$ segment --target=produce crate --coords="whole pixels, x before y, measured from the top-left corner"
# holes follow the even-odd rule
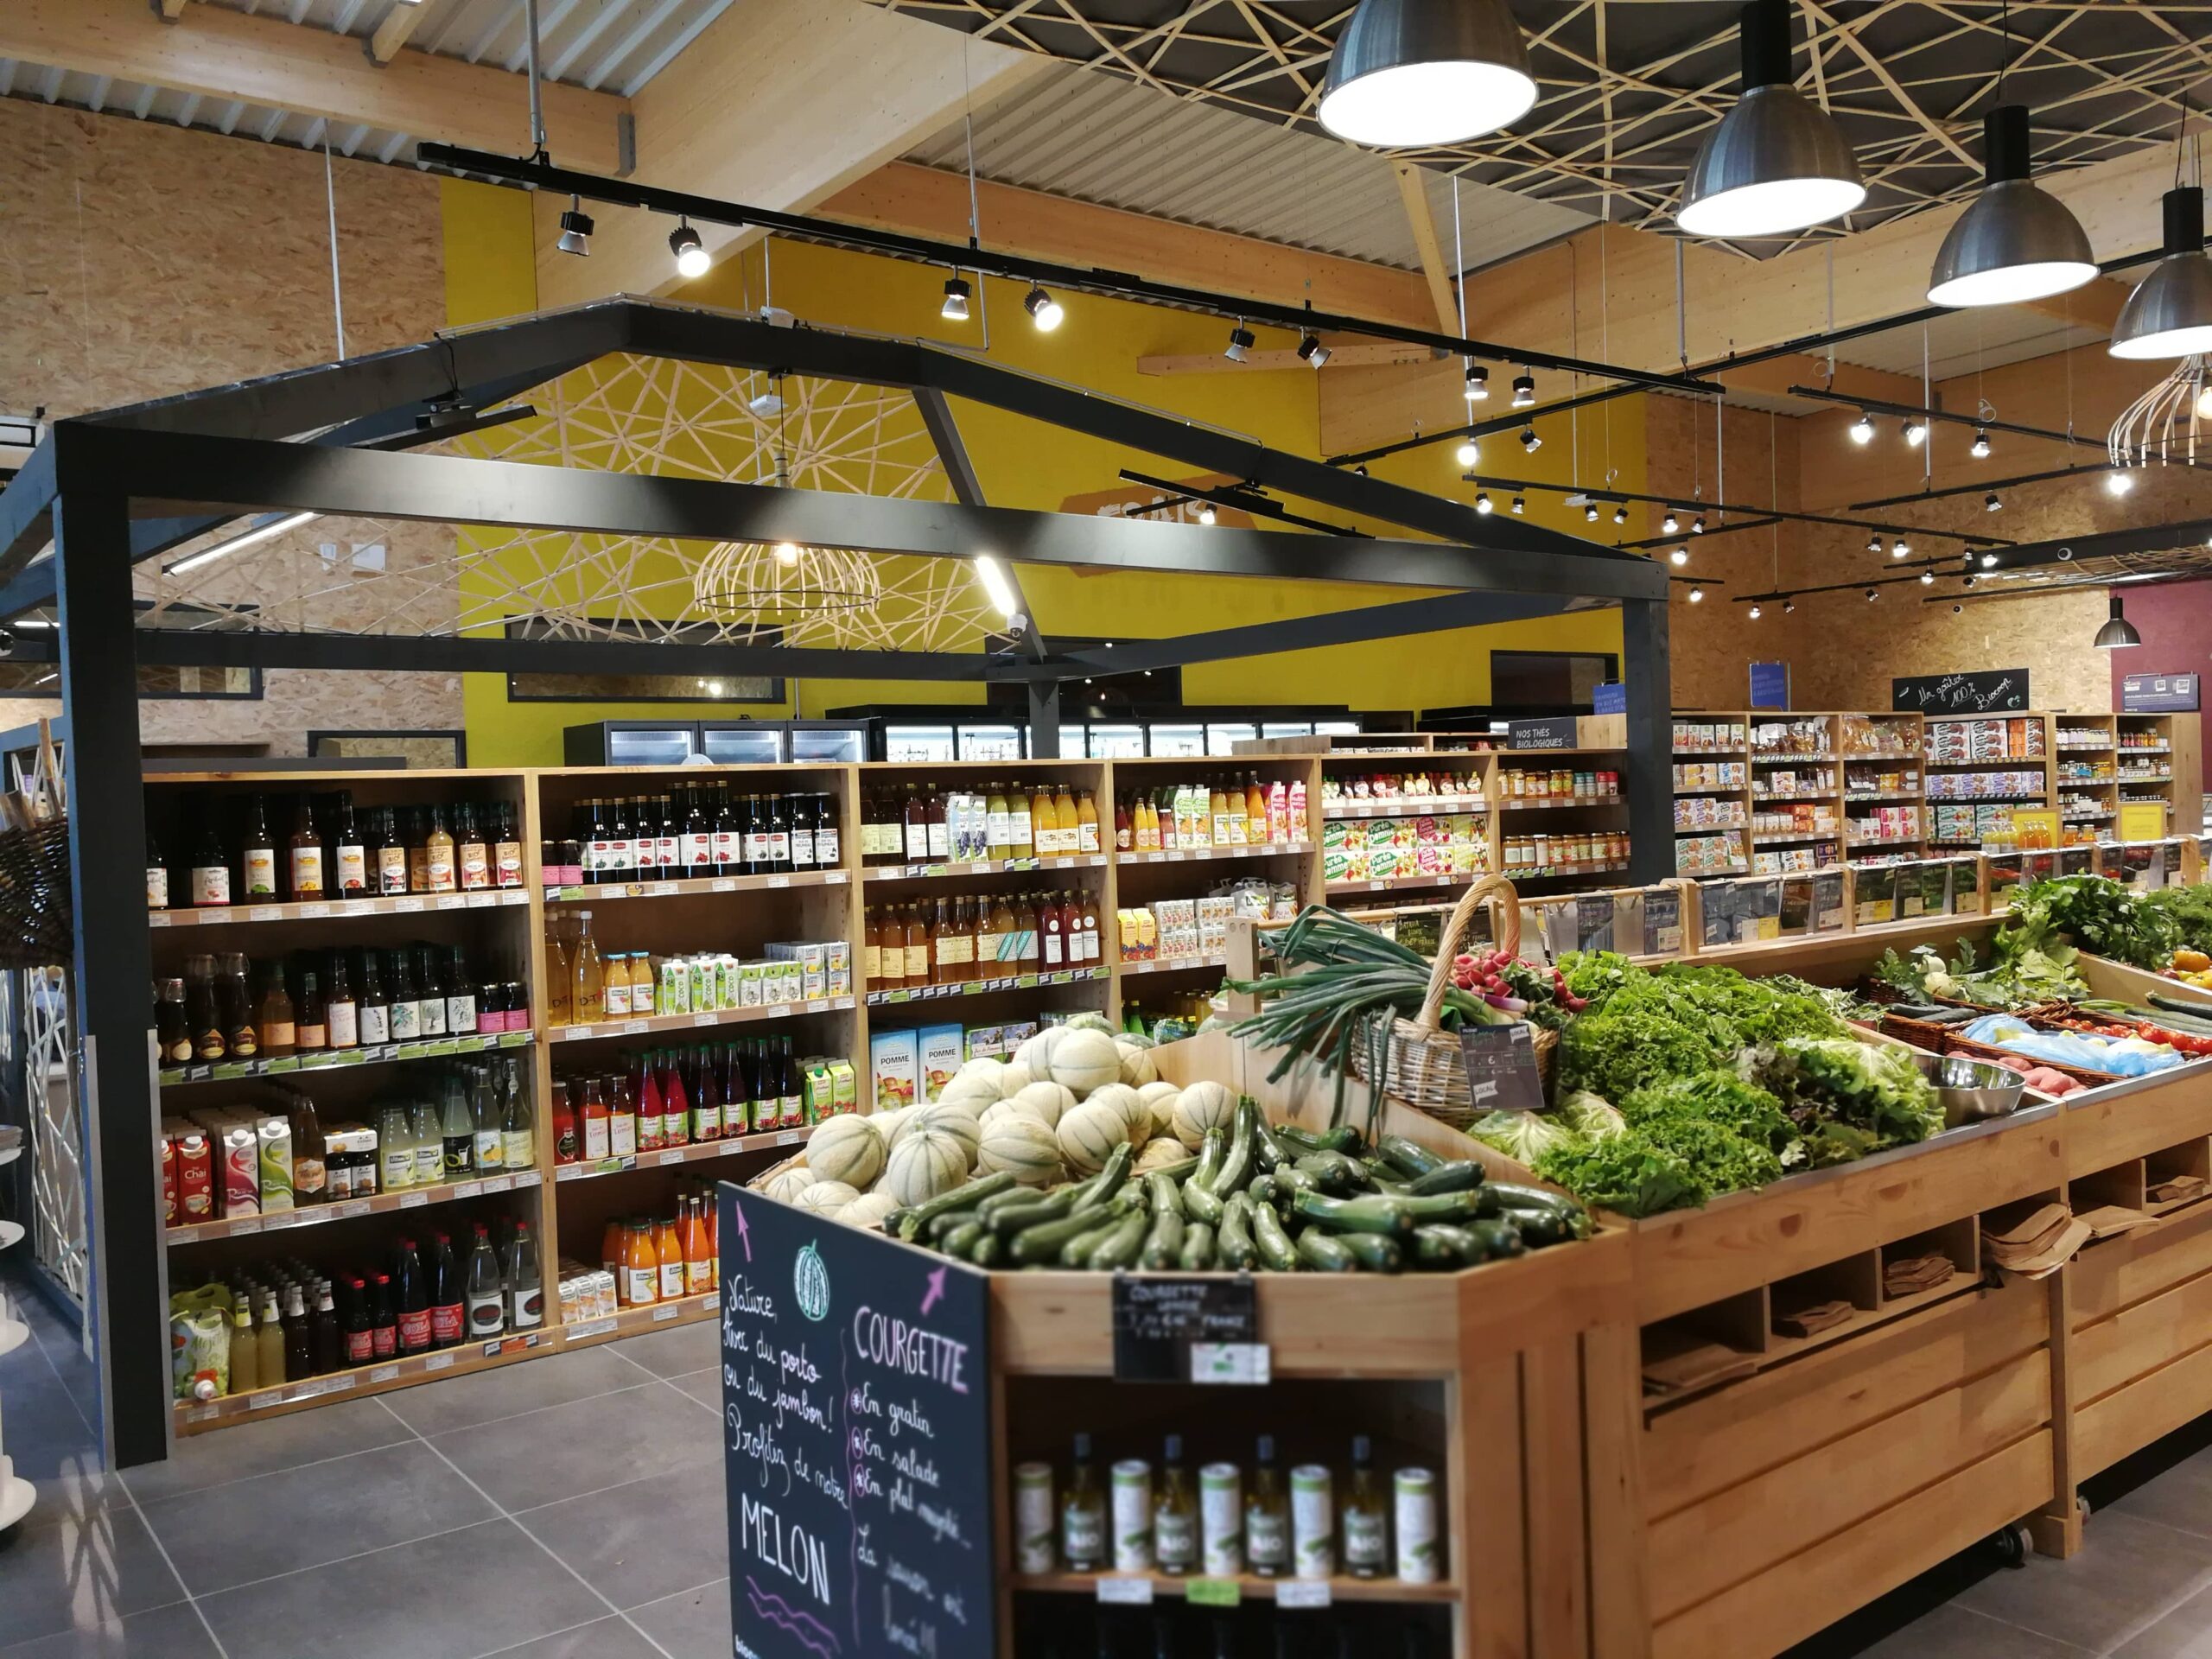
[[[2053,1062],[2033,1060],[2005,1048],[1960,1036],[1955,1028],[1895,1014],[1885,1014],[1881,1031],[1932,1054],[1955,1055],[1993,1061],[2023,1062],[2041,1065],[2093,1089],[2128,1080],[2115,1074]]]

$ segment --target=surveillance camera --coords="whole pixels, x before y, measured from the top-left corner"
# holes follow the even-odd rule
[[[1955,601],[1951,608],[1954,614],[1961,614],[1963,609],[1962,604]]]
[[[2074,557],[2074,550],[2069,546],[2060,548],[2057,556],[2063,562],[2070,562]]]

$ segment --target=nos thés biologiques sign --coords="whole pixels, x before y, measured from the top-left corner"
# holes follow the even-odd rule
[[[720,1188],[721,1340],[734,1659],[877,1659],[990,1655],[998,1646],[992,1571],[988,1288],[982,1273],[726,1184]]]

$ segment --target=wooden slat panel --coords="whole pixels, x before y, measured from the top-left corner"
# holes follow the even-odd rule
[[[2072,1313],[2077,1329],[2110,1316],[2212,1268],[2212,1205],[2094,1244],[2081,1253],[2067,1270],[2072,1280]]]
[[[2212,1273],[2184,1281],[2161,1294],[2126,1309],[2115,1317],[2076,1328],[2070,1345],[2075,1401],[2086,1405],[2212,1342]]]
[[[1516,1357],[1495,1357],[1471,1345],[1465,1348],[1458,1397],[1456,1449],[1460,1454],[1449,1478],[1461,1496],[1452,1512],[1462,1522],[1452,1548],[1455,1574],[1465,1587],[1459,1650],[1475,1659],[1532,1659],[1529,1637],[1529,1538],[1524,1528],[1525,1476],[1520,1437],[1510,1432],[1486,1433],[1484,1427],[1511,1426],[1520,1421],[1524,1395],[1521,1363]]]
[[[2069,1174],[2076,1175],[2103,1169],[2212,1132],[2212,1086],[2192,1077],[2152,1091],[2100,1102],[2094,1096],[2067,1109],[2063,1118]]]
[[[2021,1355],[1992,1374],[1870,1422],[1852,1434],[1671,1516],[1650,1528],[1649,1569],[1656,1618],[1667,1619],[1900,1501],[1955,1471],[1980,1461],[2049,1422],[2050,1377],[2046,1353],[2039,1350]],[[1802,1409],[1790,1414],[1802,1426]]]
[[[1570,1336],[1530,1349],[1523,1357],[1523,1437],[1532,1651],[1544,1659],[1587,1659],[1589,1649],[1586,1542],[1584,1522],[1583,1382],[1579,1344]],[[1471,1437],[1479,1457],[1482,1435]]]
[[[2074,1472],[2077,1480],[2094,1473],[2212,1409],[2212,1348],[2201,1348],[2180,1360],[2110,1394],[2078,1411],[2074,1421]]]
[[[1597,1327],[1583,1336],[1585,1455],[1587,1484],[1586,1557],[1590,1575],[1591,1646],[1594,1659],[1649,1659],[1650,1634],[1645,1568],[1646,1544],[1640,1450],[1645,1438],[1641,1405],[1640,1346],[1636,1328],[1623,1322]]]
[[[2044,1430],[1822,1542],[1786,1563],[1657,1627],[1653,1645],[1654,1659],[1766,1659],[2044,1503],[2050,1477],[2049,1433]]]
[[[1824,1437],[1840,1437],[1913,1402],[1994,1370],[2031,1350],[2040,1351],[2048,1336],[2047,1301],[2039,1286],[2020,1284],[1935,1307],[1730,1387],[1654,1419],[1643,1441],[1642,1475],[1645,1511],[1655,1520],[1804,1453]]]

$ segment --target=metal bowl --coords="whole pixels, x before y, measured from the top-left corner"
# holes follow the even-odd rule
[[[1922,1054],[1915,1056],[1921,1069],[1933,1084],[1948,1129],[1978,1121],[2010,1115],[2019,1108],[2024,1088],[2023,1076],[1995,1063],[1966,1056]]]

